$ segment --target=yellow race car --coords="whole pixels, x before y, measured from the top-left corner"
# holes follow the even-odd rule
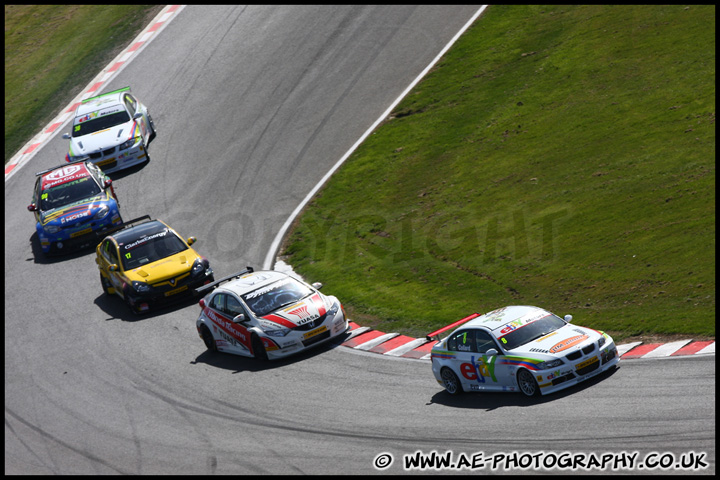
[[[195,237],[190,237],[186,240],[162,221],[143,216],[126,223],[115,232],[105,238],[96,248],[96,262],[100,271],[100,279],[104,292],[109,295],[115,294],[121,297],[135,314],[147,312],[152,308],[166,305],[194,294],[194,289],[214,281],[213,272],[207,259],[196,252],[191,246],[196,241]]]

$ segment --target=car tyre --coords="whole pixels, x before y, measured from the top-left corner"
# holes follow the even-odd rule
[[[459,379],[455,373],[448,367],[442,368],[440,373],[443,384],[447,392],[451,395],[457,395],[463,392],[463,389]]]
[[[539,392],[539,388],[537,382],[532,374],[528,370],[524,369],[520,369],[517,373],[517,380],[518,386],[521,392],[528,397],[532,397],[536,396]]]
[[[216,352],[218,351],[216,343],[214,338],[207,326],[203,325],[201,328],[201,333],[203,341],[208,351],[212,352]]]
[[[254,357],[262,361],[267,361],[268,359],[267,353],[264,346],[262,342],[257,334],[253,333],[251,339],[251,343]]]
[[[100,275],[100,279],[103,290],[106,295],[112,295],[113,292],[110,291],[110,287],[111,288],[108,284],[108,280],[101,274]]]

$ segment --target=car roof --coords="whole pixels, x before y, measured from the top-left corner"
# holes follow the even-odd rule
[[[122,230],[112,235],[111,235],[119,245],[137,240],[137,239],[161,232],[170,228],[160,220],[151,220],[146,222],[138,224]]]
[[[92,112],[97,111],[98,109],[120,104],[124,110],[124,104],[122,98],[124,94],[129,92],[129,87],[125,87],[125,88],[110,92],[86,99],[78,107],[76,113],[76,117]]]
[[[481,316],[473,319],[462,326],[458,329],[469,327],[484,327],[490,330],[495,330],[517,320],[522,320],[526,323],[535,319],[543,318],[551,313],[539,307],[529,306],[507,306],[492,311]]]
[[[285,278],[292,278],[288,275],[278,271],[258,271],[254,272],[248,273],[221,285],[223,289],[227,290],[239,296],[243,295],[247,293]]]
[[[59,166],[59,167],[41,175],[41,189],[44,190],[50,188],[86,177],[91,176],[91,174],[86,164],[84,162],[65,166]]]

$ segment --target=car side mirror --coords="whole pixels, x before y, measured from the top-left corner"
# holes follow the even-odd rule
[[[571,323],[573,316],[571,315],[565,315],[564,319],[566,323]]]
[[[36,211],[37,209],[37,205],[35,203],[31,203],[31,204],[27,206],[27,209],[32,212]]]
[[[66,133],[62,135],[62,138],[65,139],[71,139],[71,137],[69,133]]]
[[[108,178],[104,180],[104,187],[106,188],[111,186],[112,184],[112,180],[109,178]]]
[[[496,349],[492,348],[485,352],[485,355],[489,356],[493,356],[498,355],[498,351]]]
[[[197,241],[196,237],[192,236],[191,235],[186,241],[189,246],[196,242]]]
[[[311,284],[313,288],[314,287],[317,290],[321,289],[323,286],[323,284],[319,282],[316,282]]]
[[[244,314],[241,313],[233,318],[233,322],[236,323],[242,323],[246,321],[247,320]]]
[[[108,271],[114,272],[118,270],[118,265],[116,264],[110,264],[108,267]]]
[[[136,120],[143,117],[143,113],[140,111],[139,111],[134,114],[133,119]]]

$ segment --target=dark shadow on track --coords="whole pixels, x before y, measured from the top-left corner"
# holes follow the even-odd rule
[[[466,392],[462,394],[453,396],[443,389],[434,395],[428,404],[438,404],[456,408],[464,408],[490,411],[504,407],[528,407],[554,401],[571,395],[577,392],[594,386],[613,375],[620,368],[616,366],[581,383],[551,394],[533,397],[528,397],[519,392]]]
[[[349,337],[347,332],[330,341],[282,359],[265,361],[222,352],[211,352],[206,350],[195,359],[191,364],[205,364],[222,369],[228,370],[232,373],[251,372],[255,372],[281,368],[290,364],[297,363],[322,354],[339,346]],[[198,336],[198,342],[202,342]]]
[[[161,315],[167,314],[172,312],[192,305],[196,305],[201,297],[191,296],[186,296],[171,304],[153,308],[146,313],[137,314],[133,313],[120,297],[114,294],[110,295],[103,294],[98,275],[98,288],[100,295],[95,298],[94,303],[98,307],[109,316],[105,321],[118,320],[129,322],[135,322],[149,320]]]

